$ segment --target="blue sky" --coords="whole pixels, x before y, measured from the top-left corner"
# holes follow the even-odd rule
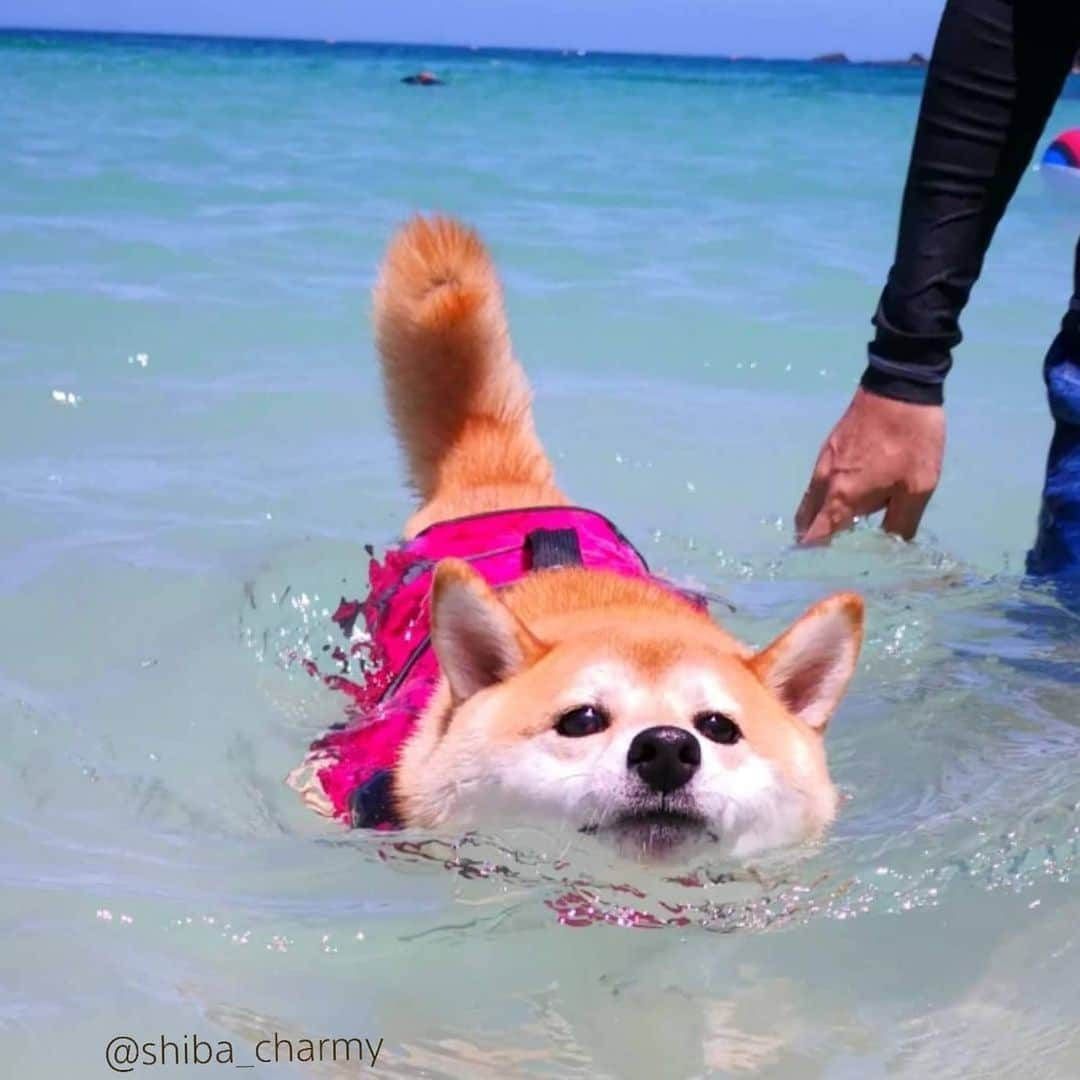
[[[617,50],[801,57],[839,49],[856,58],[892,58],[929,50],[943,0],[901,0],[896,4],[871,0],[0,0],[0,25],[419,42],[429,43],[561,47]]]

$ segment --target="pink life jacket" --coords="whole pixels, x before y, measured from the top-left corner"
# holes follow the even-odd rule
[[[510,584],[534,570],[566,565],[608,570],[636,578],[653,578],[644,558],[610,521],[596,512],[574,507],[562,506],[498,511],[440,522],[427,528],[410,541],[389,550],[382,565],[373,559],[369,569],[370,591],[363,603],[343,600],[332,618],[350,639],[357,618],[363,614],[370,640],[353,642],[350,655],[339,649],[332,655],[346,667],[365,651],[368,671],[363,682],[321,673],[311,660],[306,669],[349,698],[346,720],[312,743],[302,765],[289,776],[289,782],[316,811],[359,827],[393,827],[396,823],[392,794],[393,771],[401,750],[437,686],[440,669],[429,639],[431,581],[437,561],[451,556],[466,559],[494,588]],[[659,582],[697,606],[705,606],[704,598]]]

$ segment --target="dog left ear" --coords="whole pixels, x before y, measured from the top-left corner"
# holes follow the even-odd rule
[[[510,677],[537,660],[545,647],[498,597],[484,579],[461,559],[444,559],[435,570],[432,599],[432,644],[449,685],[454,703],[458,704],[484,689]]]
[[[763,684],[778,697],[788,710],[817,732],[824,731],[854,672],[863,636],[864,603],[859,595],[852,593],[838,593],[815,605],[777,639],[749,661],[749,666]]]

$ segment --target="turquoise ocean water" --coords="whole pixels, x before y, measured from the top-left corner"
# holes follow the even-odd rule
[[[898,545],[865,528],[820,551],[793,551],[790,519],[818,447],[861,373],[870,317],[886,270],[922,74],[905,69],[403,48],[19,34],[0,35],[0,879],[0,1030],[10,1076],[109,1075],[102,1055],[110,1037],[231,1039],[241,1063],[266,1034],[385,1038],[378,1071],[401,1076],[505,1076],[1046,1077],[1080,1076],[1078,616],[1020,579],[1048,434],[1038,366],[1067,299],[1080,197],[1026,176],[978,286],[950,387],[947,473],[917,545]],[[291,659],[327,644],[338,597],[363,592],[367,544],[390,542],[409,508],[376,382],[366,296],[390,230],[414,209],[450,210],[482,228],[502,268],[518,350],[538,389],[538,423],[570,494],[614,517],[658,568],[727,597],[734,630],[761,643],[828,589],[858,586],[869,599],[869,634],[859,677],[830,734],[834,772],[850,800],[823,847],[740,868],[695,865],[676,875],[627,864],[576,835],[380,837],[344,833],[303,810],[282,779],[340,708]],[[421,91],[398,81],[422,65],[437,68],[449,85]],[[1080,124],[1080,93],[1069,87],[1050,128]],[[254,1075],[345,1075],[296,1063]],[[627,929],[645,911],[661,928]]]

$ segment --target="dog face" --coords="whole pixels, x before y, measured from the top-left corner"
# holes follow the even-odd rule
[[[823,743],[824,728],[854,669],[861,638],[862,603],[854,594],[839,594],[814,607],[766,650],[753,655],[705,617],[680,603],[649,604],[647,595],[587,609],[568,602],[539,617],[519,616],[465,564],[448,559],[437,571],[433,596],[432,637],[446,684],[415,744],[407,747],[399,774],[399,800],[406,820],[418,824],[553,819],[612,841],[624,852],[660,858],[695,842],[717,844],[723,852],[739,856],[817,836],[833,818],[837,797],[827,771]],[[577,572],[566,577],[571,592],[598,574]]]

